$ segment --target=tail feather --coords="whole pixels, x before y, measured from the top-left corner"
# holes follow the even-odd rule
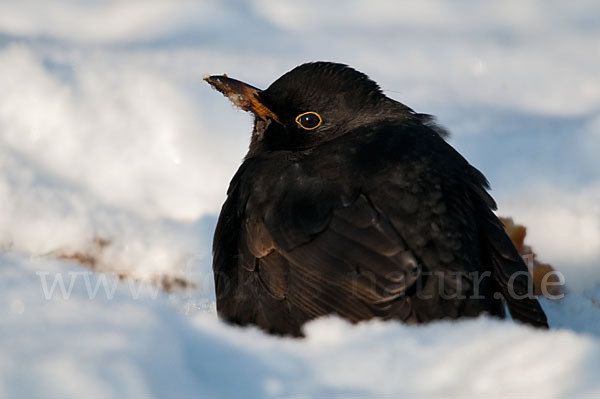
[[[480,234],[485,257],[484,262],[490,264],[493,277],[508,307],[510,313],[513,318],[523,323],[542,328],[548,328],[547,318],[534,294],[533,279],[529,272],[527,267],[508,236],[504,230],[501,222],[491,210],[487,208],[482,218]]]

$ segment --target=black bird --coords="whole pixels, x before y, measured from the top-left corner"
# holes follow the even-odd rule
[[[345,65],[326,62],[306,63],[283,75],[264,91],[225,76],[205,76],[205,80],[241,108],[256,115],[248,154],[232,180],[218,222],[213,242],[214,270],[218,314],[226,321],[241,325],[256,325],[270,333],[301,336],[303,323],[322,315],[336,314],[354,322],[376,318],[421,323],[443,318],[474,317],[484,313],[504,317],[505,302],[514,320],[547,329],[546,316],[533,295],[531,276],[493,211],[496,203],[487,192],[487,179],[444,140],[444,130],[436,125],[431,116],[415,113],[412,109],[385,96],[377,84],[365,75]]]

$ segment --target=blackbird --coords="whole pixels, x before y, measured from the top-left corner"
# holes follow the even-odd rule
[[[534,295],[528,270],[493,211],[497,207],[489,193],[487,179],[444,140],[445,132],[429,115],[416,113],[410,108],[384,95],[379,86],[364,74],[340,63],[314,62],[298,66],[262,90],[223,75],[205,76],[205,80],[240,108],[254,113],[254,124],[248,152],[232,180],[218,220],[213,243],[213,262],[218,314],[228,322],[240,325],[255,325],[272,334],[301,336],[304,322],[332,313],[354,322],[376,318],[418,323],[486,314],[504,317],[506,304],[514,320],[547,329],[546,317]]]

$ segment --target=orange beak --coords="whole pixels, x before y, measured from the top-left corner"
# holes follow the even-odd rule
[[[236,106],[243,110],[252,112],[258,117],[265,121],[269,118],[279,123],[278,116],[261,102],[260,97],[261,90],[240,81],[230,78],[225,74],[223,75],[205,75],[203,79],[213,87],[213,88],[222,93]]]

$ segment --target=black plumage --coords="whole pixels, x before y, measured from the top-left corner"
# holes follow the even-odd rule
[[[241,325],[254,324],[271,333],[300,336],[303,323],[322,315],[336,314],[355,322],[374,318],[402,320],[411,324],[446,318],[473,317],[483,313],[504,317],[504,302],[515,319],[536,326],[547,327],[546,318],[531,289],[531,280],[525,265],[493,212],[496,204],[487,192],[487,179],[444,140],[445,133],[428,115],[418,114],[406,106],[385,96],[375,82],[346,65],[319,62],[304,64],[288,72],[263,91],[225,76],[205,76],[210,84],[230,98],[238,107],[255,113],[255,122],[248,154],[232,180],[218,222],[213,245],[217,311],[224,320]]]

